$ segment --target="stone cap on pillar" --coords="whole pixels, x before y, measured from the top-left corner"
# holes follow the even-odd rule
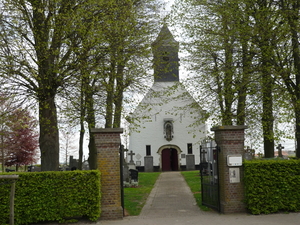
[[[91,128],[91,132],[94,133],[123,133],[123,128]]]
[[[234,125],[226,125],[224,126],[216,126],[211,128],[211,131],[226,130],[243,130],[248,128],[248,126],[242,125],[232,126]]]

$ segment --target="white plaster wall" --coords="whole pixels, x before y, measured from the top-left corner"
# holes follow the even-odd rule
[[[154,166],[160,166],[160,156],[157,152],[161,146],[168,145],[174,145],[179,147],[182,151],[179,157],[180,165],[186,165],[186,158],[181,158],[181,154],[187,154],[187,143],[193,143],[193,153],[195,156],[195,163],[200,164],[200,155],[199,150],[200,142],[205,138],[206,132],[206,127],[205,123],[201,123],[196,126],[192,124],[202,118],[203,112],[200,107],[191,96],[179,82],[156,82],[133,113],[132,116],[136,124],[131,126],[131,134],[129,140],[129,151],[132,150],[135,154],[134,161],[141,161],[141,165],[144,166],[144,157],[146,154],[146,145],[151,145],[151,154],[153,157]],[[167,141],[164,137],[164,119],[173,119],[173,138],[171,141]]]

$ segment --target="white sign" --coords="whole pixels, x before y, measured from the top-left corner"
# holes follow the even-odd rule
[[[230,166],[242,166],[242,155],[228,155],[227,158],[227,165]]]

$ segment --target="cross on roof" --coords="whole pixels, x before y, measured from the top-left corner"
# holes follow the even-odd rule
[[[283,157],[282,153],[282,149],[285,149],[283,148],[285,147],[280,144],[275,148],[278,149],[278,157]]]
[[[136,154],[132,152],[132,149],[129,154],[128,152],[128,154],[130,157],[130,163],[131,163],[135,162],[133,160],[133,156]]]

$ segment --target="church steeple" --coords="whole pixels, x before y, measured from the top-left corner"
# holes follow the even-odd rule
[[[178,59],[179,44],[174,38],[166,24],[162,28],[157,38],[152,44],[152,50],[154,58],[153,60],[154,64],[154,82],[164,82],[179,81],[179,57]]]

